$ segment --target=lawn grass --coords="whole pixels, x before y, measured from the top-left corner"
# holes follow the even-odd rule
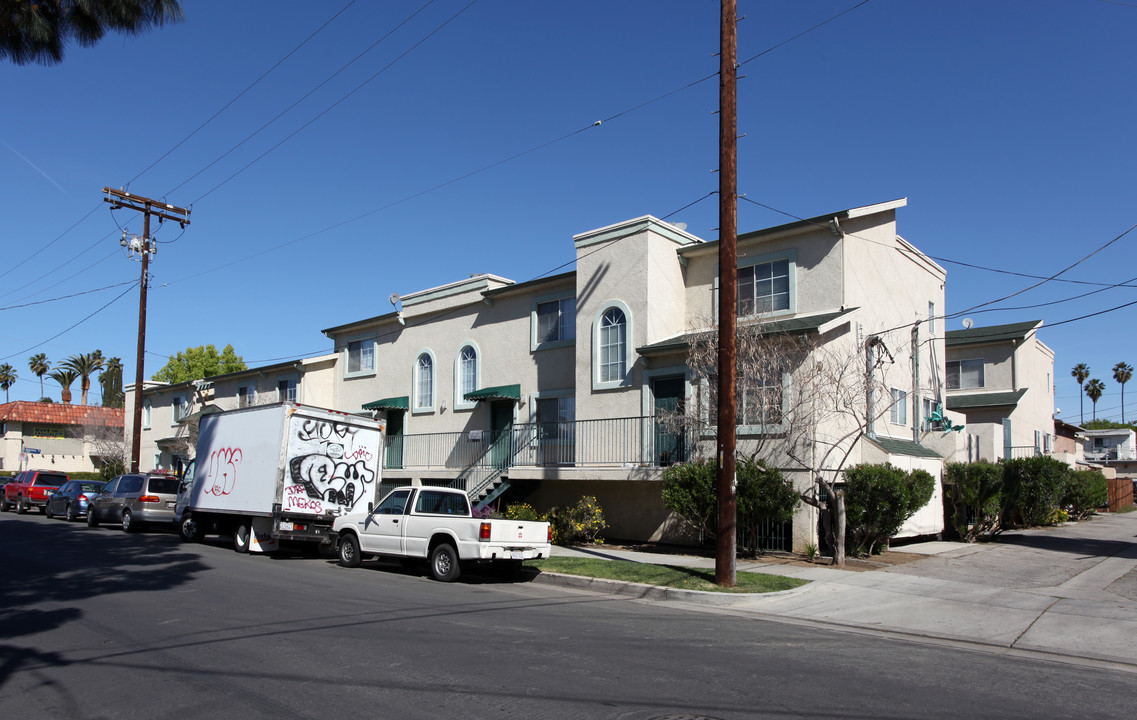
[[[575,558],[555,556],[544,560],[527,562],[541,571],[615,580],[688,590],[747,593],[765,593],[791,589],[807,584],[805,580],[761,573],[737,572],[737,587],[727,588],[715,585],[715,570],[667,565],[659,565],[618,560],[606,560],[594,558]]]

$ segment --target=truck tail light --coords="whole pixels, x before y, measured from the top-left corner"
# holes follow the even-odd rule
[[[145,503],[157,503],[162,500],[157,496],[149,495],[143,495],[138,498],[138,502]]]
[[[479,541],[490,541],[490,532],[491,524],[488,522],[483,522],[480,524],[479,537]]]
[[[553,539],[553,535],[552,530],[551,523],[550,523],[547,529],[547,542],[551,544]]]

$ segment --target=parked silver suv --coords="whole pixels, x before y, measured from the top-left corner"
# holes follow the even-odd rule
[[[131,532],[139,529],[143,523],[173,523],[179,482],[176,477],[167,475],[134,473],[117,476],[105,485],[99,493],[91,499],[88,510],[87,525],[94,528],[101,522],[119,522],[124,531]]]

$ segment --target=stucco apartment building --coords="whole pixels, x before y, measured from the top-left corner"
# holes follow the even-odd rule
[[[338,360],[337,355],[324,355],[318,357],[294,360],[189,382],[173,384],[153,382],[144,384],[141,428],[140,471],[158,470],[178,472],[194,455],[196,419],[203,413],[288,401],[329,408],[334,406],[335,372]],[[126,421],[125,433],[127,448],[131,447],[133,435],[134,384],[125,388]]]
[[[480,499],[522,499],[538,507],[573,504],[583,495],[595,496],[606,513],[611,537],[656,541],[680,538],[685,531],[662,507],[660,477],[668,464],[714,450],[710,379],[688,362],[689,347],[717,327],[718,246],[649,215],[574,236],[576,271],[519,283],[489,273],[393,298],[393,311],[328,327],[338,357],[332,407],[351,412],[373,411],[388,421],[384,483],[458,483]],[[783,470],[801,490],[811,486],[814,471],[838,480],[840,468],[862,461],[925,468],[940,478],[943,455],[952,453],[954,440],[932,431],[924,420],[944,399],[944,334],[935,319],[943,310],[945,271],[896,234],[896,213],[905,199],[832,213],[738,236],[739,331],[794,342],[784,358],[748,382],[750,396],[739,398],[739,450],[756,453]],[[797,550],[817,541],[818,518],[810,506],[801,506],[784,541]],[[824,392],[817,379],[839,368],[843,395],[856,399],[844,412],[826,412],[837,392]],[[939,490],[928,511],[911,523],[908,534],[940,531]],[[663,417],[694,416],[704,421],[678,428]]]
[[[1055,432],[1053,370],[1055,353],[1037,337],[1043,321],[1026,321],[1017,323],[948,331],[946,335],[947,409],[965,416],[965,424],[955,459],[962,461],[988,460],[994,462],[1001,459],[1053,453]]]
[[[7,474],[23,469],[39,469],[66,472],[92,472],[99,469],[111,454],[122,447],[123,409],[59,403],[17,401],[0,405],[0,470]]]

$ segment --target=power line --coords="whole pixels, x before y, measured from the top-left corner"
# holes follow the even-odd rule
[[[137,281],[127,281],[122,283],[118,283],[94,289],[48,299],[16,305],[4,307],[0,307],[0,311],[4,311],[23,308],[72,298],[94,293],[128,284],[136,284]]]
[[[107,308],[115,302],[120,299],[133,289],[139,283],[135,282],[122,293],[101,307],[82,319],[59,333],[45,340],[16,353],[7,356],[0,359],[4,360],[8,360],[24,354],[42,346],[63,335],[87,321]]]

